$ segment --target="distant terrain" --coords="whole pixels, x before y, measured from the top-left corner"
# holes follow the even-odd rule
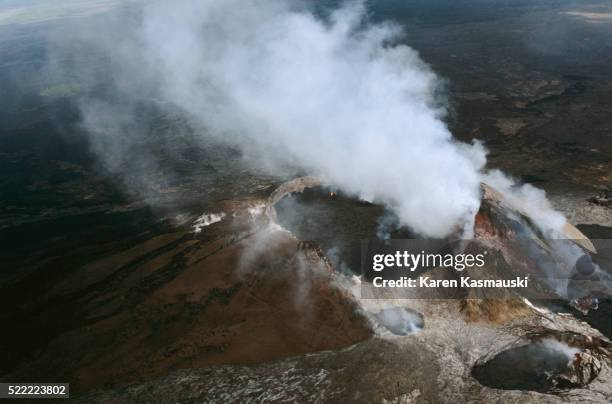
[[[32,381],[70,381],[76,394],[164,377],[172,371],[216,365],[242,365],[278,360],[267,365],[244,369],[231,367],[200,371],[192,386],[210,388],[206,379],[223,381],[245,374],[257,384],[267,386],[266,372],[287,372],[295,366],[285,358],[325,350],[296,365],[315,389],[319,370],[342,381],[350,378],[334,362],[357,367],[369,362],[368,374],[375,375],[382,360],[368,349],[374,347],[398,369],[404,364],[393,361],[394,349],[378,339],[345,351],[339,350],[372,337],[371,324],[354,310],[351,300],[332,284],[336,276],[306,274],[308,287],[317,292],[309,318],[294,301],[300,292],[286,275],[287,268],[298,271],[301,257],[319,264],[321,250],[307,240],[281,238],[278,249],[248,264],[263,271],[243,278],[235,273],[243,253],[256,238],[247,222],[249,209],[257,211],[280,183],[305,173],[289,166],[284,176],[272,175],[263,167],[254,167],[238,149],[226,144],[192,142],[193,130],[185,116],[160,107],[158,100],[139,100],[138,110],[152,142],[131,145],[135,156],[140,147],[159,157],[160,165],[150,169],[145,180],[117,175],[100,161],[82,127],[75,99],[109,91],[103,58],[99,62],[95,86],[89,87],[77,76],[59,82],[50,67],[46,39],[62,25],[62,17],[14,23],[0,12],[0,259],[0,320],[5,326],[0,336],[0,377]],[[449,106],[445,120],[458,140],[481,140],[489,152],[488,164],[547,191],[554,206],[591,238],[612,239],[612,6],[609,2],[541,1],[415,1],[383,0],[368,2],[372,19],[393,19],[406,30],[404,40],[443,78],[438,101]],[[194,233],[193,222],[203,214],[225,212],[226,220],[206,226],[202,232]],[[610,338],[609,303],[588,319]],[[380,214],[379,208],[341,200],[345,209],[365,215]],[[417,376],[424,381],[439,371],[423,357],[423,372]],[[123,163],[126,172],[142,173],[141,162],[137,158]],[[407,358],[420,349],[408,341],[402,348]],[[326,217],[312,229],[343,220]],[[113,12],[112,6],[100,1],[98,13]],[[95,19],[100,15],[92,12],[70,18]],[[77,58],[97,60],[98,55],[80,52]],[[451,364],[444,374],[450,382],[456,376]],[[361,228],[348,226],[344,232],[361,232]],[[519,403],[523,397],[514,392],[511,398]],[[360,360],[347,353],[355,348]],[[69,65],[80,60],[54,61]],[[572,320],[558,320],[578,328]],[[435,397],[434,392],[420,392],[427,397]],[[295,398],[313,398],[297,392]]]

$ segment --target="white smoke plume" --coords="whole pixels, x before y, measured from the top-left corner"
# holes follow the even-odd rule
[[[369,23],[363,1],[350,1],[326,16],[319,16],[303,2],[286,0],[205,0],[145,3],[142,13],[132,20],[120,44],[111,42],[106,32],[89,35],[93,46],[104,46],[119,67],[114,73],[116,82],[127,88],[146,79],[154,87],[162,101],[185,111],[212,136],[243,146],[248,153],[257,150],[259,158],[280,164],[290,162],[304,170],[324,176],[341,189],[366,200],[385,204],[398,215],[403,224],[426,236],[443,236],[463,226],[469,227],[480,202],[480,171],[485,162],[485,152],[478,143],[471,145],[457,143],[441,119],[444,112],[435,101],[437,78],[412,48],[397,43],[402,31],[391,23]],[[92,131],[99,131],[100,111],[114,110],[90,103],[82,110]]]
[[[513,180],[499,170],[491,170],[483,175],[483,181],[490,185],[503,194],[505,199],[513,206],[518,207],[541,229],[545,231],[546,235],[553,238],[559,237],[563,227],[566,222],[566,218],[561,213],[556,211],[548,200],[544,191],[527,184],[519,185]]]
[[[547,338],[537,343],[546,350],[563,355],[567,358],[568,364],[574,359],[574,355],[582,351],[574,347],[571,347],[565,343],[552,338]]]
[[[287,162],[303,171],[322,176],[339,189],[365,200],[383,204],[399,217],[399,222],[424,236],[441,237],[461,229],[468,238],[480,203],[480,187],[487,154],[480,143],[467,144],[456,142],[442,120],[445,112],[437,101],[438,79],[413,49],[400,43],[402,30],[393,23],[373,23],[368,20],[364,1],[349,1],[327,14],[313,11],[312,3],[299,0],[179,0],[146,2],[127,19],[100,29],[88,28],[82,41],[106,54],[113,67],[113,79],[122,92],[155,99],[173,111],[184,111],[200,130],[202,139],[211,137],[242,147],[246,154],[270,167],[287,167]],[[134,130],[129,117],[129,106],[96,100],[82,104],[83,123],[91,133],[98,134],[114,129],[127,139]],[[119,147],[110,152],[106,148],[100,153],[114,165],[127,159]],[[140,132],[136,141],[122,138],[118,144],[140,143],[144,135]],[[93,145],[105,145],[109,142],[96,134]],[[142,167],[156,167],[156,162],[143,159]]]

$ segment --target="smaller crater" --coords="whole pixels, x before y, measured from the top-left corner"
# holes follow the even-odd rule
[[[389,307],[391,308],[386,308],[375,314],[376,318],[382,326],[395,335],[407,335],[421,330],[424,326],[424,321],[423,316],[419,313],[409,309],[401,307]]]
[[[493,388],[509,390],[527,390],[548,393],[571,388],[584,387],[596,377],[601,369],[599,361],[587,352],[571,346],[552,338],[547,338],[529,344],[513,348],[500,352],[491,359],[483,363],[477,363],[472,370],[472,376],[482,385]]]

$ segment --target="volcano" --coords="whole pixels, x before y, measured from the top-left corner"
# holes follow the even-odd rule
[[[578,318],[566,291],[558,289],[556,282],[571,279],[573,268],[548,284],[545,276],[537,286],[556,299],[531,300],[510,290],[503,298],[489,298],[467,291],[455,299],[359,299],[364,283],[342,257],[351,256],[351,238],[375,237],[386,211],[379,205],[361,201],[337,191],[317,177],[301,177],[251,197],[224,201],[206,216],[218,218],[206,225],[196,218],[197,231],[189,225],[92,264],[50,289],[44,298],[77,302],[80,309],[69,330],[56,334],[38,358],[22,360],[9,374],[9,378],[60,373],[73,380],[82,402],[137,402],[183,400],[260,400],[315,401],[319,399],[361,402],[422,399],[427,402],[449,402],[468,397],[485,401],[516,400],[539,402],[545,393],[551,402],[574,396],[595,398],[610,394],[611,345],[607,337]],[[546,237],[531,218],[489,186],[483,185],[483,200],[476,219],[474,241],[494,249],[505,264],[495,266],[495,271],[537,275],[538,267],[516,257],[525,256],[525,246],[538,245],[538,258],[555,258],[560,244]],[[598,260],[607,251],[568,223],[562,245]],[[519,369],[505,376],[514,362],[540,354],[542,366],[531,372]],[[586,310],[593,310],[595,298],[587,293],[580,297]],[[408,229],[393,229],[393,237],[415,237]],[[486,267],[488,277],[505,276]],[[547,381],[534,387],[533,378]],[[224,387],[232,384],[231,394]]]

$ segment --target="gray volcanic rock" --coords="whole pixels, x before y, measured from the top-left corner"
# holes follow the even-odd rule
[[[84,403],[146,403],[255,402],[342,402],[421,403],[500,402],[506,403],[607,402],[612,401],[612,346],[609,340],[597,330],[569,314],[540,308],[518,295],[505,299],[481,299],[445,300],[391,299],[383,301],[354,299],[361,315],[368,318],[375,333],[371,338],[348,347],[249,365],[226,365],[176,371],[164,377],[118,389],[93,391],[75,400]],[[493,245],[500,240],[516,236],[505,216],[520,217],[520,212],[514,212],[489,192],[476,221],[476,237]],[[316,179],[308,177],[306,181],[295,180],[278,189],[269,200],[266,210],[269,219],[275,221],[274,205],[285,195],[319,185]],[[421,320],[418,327],[398,333],[389,332],[388,317],[380,313],[408,313]],[[329,267],[329,262],[313,241],[300,243],[309,250],[312,263],[319,260],[322,266]],[[587,251],[593,246],[576,228],[567,227],[571,235],[580,237],[576,244]],[[360,286],[336,279],[347,290]],[[511,253],[500,248],[500,254],[506,258]],[[405,319],[405,315],[394,315],[392,320]],[[526,219],[521,225],[531,226]]]
[[[329,351],[249,366],[225,366],[178,371],[166,377],[114,391],[98,391],[79,398],[80,403],[149,403],[252,402],[416,402],[430,403],[475,402],[507,402],[511,403],[580,401],[607,402],[612,398],[612,375],[607,349],[599,347],[585,351],[582,358],[594,358],[572,366],[570,370],[579,369],[588,379],[594,374],[592,365],[598,364],[602,367],[596,379],[589,384],[575,384],[571,390],[564,390],[559,394],[548,394],[527,390],[506,390],[482,386],[471,374],[472,366],[482,357],[488,358],[490,352],[501,352],[518,343],[529,343],[529,335],[536,330],[571,330],[584,333],[602,342],[596,331],[570,317],[549,313],[545,317],[536,313],[501,326],[467,323],[458,315],[459,308],[456,302],[425,302],[431,323],[421,332],[407,336],[385,338],[377,337],[338,351]],[[578,380],[564,373],[558,379]],[[508,373],[514,370],[508,367],[498,371]],[[602,360],[594,359],[596,355],[604,355]],[[607,351],[594,354],[599,348]]]
[[[585,387],[598,376],[602,368],[601,362],[594,356],[588,353],[580,352],[581,353],[576,353],[570,365],[560,374],[555,377],[555,382],[557,385],[571,387]]]

